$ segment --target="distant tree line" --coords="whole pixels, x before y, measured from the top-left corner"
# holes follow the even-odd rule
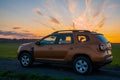
[[[38,40],[39,39],[12,39],[0,38],[0,43],[21,43],[34,42]]]

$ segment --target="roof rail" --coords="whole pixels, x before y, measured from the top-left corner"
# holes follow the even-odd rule
[[[66,33],[79,32],[91,32],[88,30],[60,30],[55,32],[52,34],[61,33]]]

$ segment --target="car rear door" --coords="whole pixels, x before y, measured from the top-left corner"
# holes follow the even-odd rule
[[[51,52],[53,52],[49,55],[54,55],[51,57],[52,59],[53,60],[63,61],[68,54],[73,51],[73,38],[72,34],[59,34],[57,37],[56,44],[53,46],[51,46]]]

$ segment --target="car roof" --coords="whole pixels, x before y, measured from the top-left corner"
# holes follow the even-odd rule
[[[102,34],[95,32],[87,30],[61,30],[54,32],[50,35],[54,35],[65,34],[72,34],[76,33],[79,34],[80,33],[85,34],[89,34],[98,35],[102,35]]]
[[[68,33],[81,32],[85,32],[90,33],[90,31],[86,30],[61,30],[57,31],[51,34],[55,34],[64,33]]]

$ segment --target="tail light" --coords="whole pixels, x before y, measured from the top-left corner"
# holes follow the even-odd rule
[[[110,49],[112,49],[112,45],[109,43],[108,42],[107,47]]]
[[[112,49],[112,47],[110,43],[106,43],[108,44],[100,44],[99,47],[101,51],[107,50],[110,49],[108,50]]]
[[[105,44],[100,44],[99,46],[100,50],[104,51],[105,49],[106,51],[107,47]]]

